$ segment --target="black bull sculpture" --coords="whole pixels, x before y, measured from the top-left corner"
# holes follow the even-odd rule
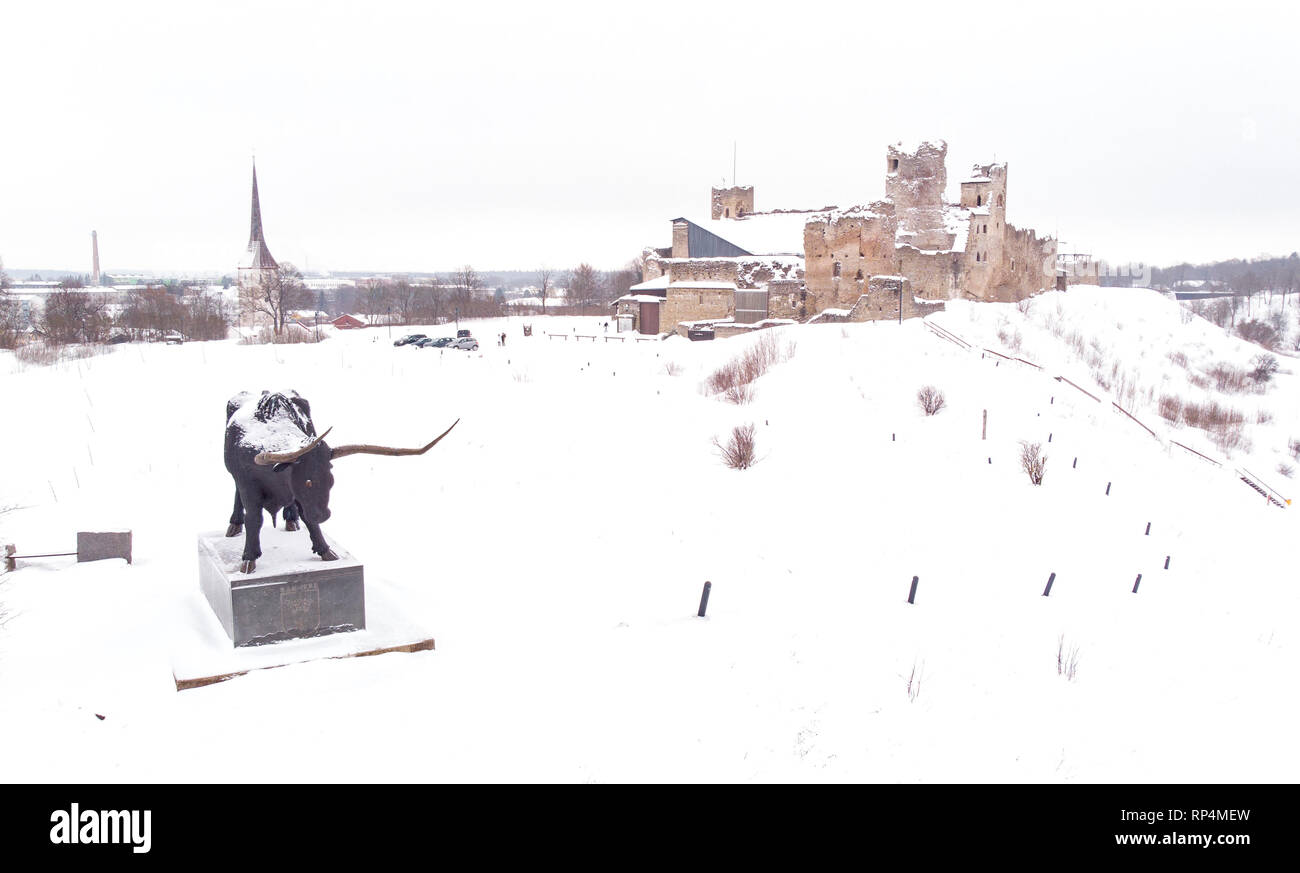
[[[327,562],[339,559],[323,538],[320,525],[330,517],[328,502],[333,480],[330,461],[353,454],[420,455],[435,446],[460,420],[422,448],[405,449],[359,444],[331,448],[323,442],[329,430],[317,437],[307,401],[295,392],[275,393],[263,391],[260,396],[245,391],[227,402],[224,457],[226,466],[236,484],[234,506],[226,536],[234,537],[246,530],[240,572],[251,573],[261,553],[260,536],[263,509],[271,514],[273,526],[276,512],[283,509],[287,530],[297,530],[299,517],[307,525],[313,551]]]

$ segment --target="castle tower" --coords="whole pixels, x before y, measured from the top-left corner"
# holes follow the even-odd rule
[[[93,266],[92,270],[91,281],[91,286],[99,286],[101,283],[101,276],[97,237],[97,231],[92,230],[92,262]]]
[[[895,204],[899,241],[921,249],[944,249],[950,244],[944,213],[944,198],[947,181],[946,170],[946,142],[941,140],[919,142],[910,148],[901,143],[888,146],[886,161],[886,198]]]
[[[711,188],[711,216],[713,220],[740,218],[754,212],[754,191],[753,186],[736,186],[729,188]]]
[[[245,257],[238,270],[238,281],[241,286],[258,284],[270,274],[274,273],[278,268],[278,264],[269,251],[264,238],[255,163],[253,169],[250,237]]]

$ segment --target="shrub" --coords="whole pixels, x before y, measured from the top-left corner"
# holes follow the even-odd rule
[[[1247,390],[1247,382],[1248,374],[1245,369],[1222,363],[1216,363],[1206,372],[1219,392],[1241,393]]]
[[[1252,359],[1251,364],[1252,368],[1249,374],[1251,378],[1260,383],[1267,383],[1279,371],[1279,363],[1277,358],[1270,354],[1259,354]]]
[[[1237,332],[1240,337],[1250,342],[1256,343],[1267,349],[1273,349],[1280,338],[1277,330],[1265,322],[1254,320],[1249,320],[1238,325]]]
[[[738,404],[748,403],[754,395],[750,384],[763,375],[773,365],[788,359],[794,353],[795,345],[792,341],[782,345],[780,336],[774,331],[765,331],[754,345],[706,378],[705,386],[710,393],[721,394],[727,401]]]
[[[677,362],[673,361],[665,361],[663,366],[667,375],[674,376],[680,375],[684,370],[683,366]]]
[[[1277,469],[1278,473],[1287,478],[1292,478],[1295,472],[1293,467],[1284,463],[1279,463]]]
[[[751,424],[734,427],[730,439],[725,444],[715,437],[712,444],[717,448],[726,466],[733,469],[746,469],[756,463],[755,452],[755,425]]]
[[[1159,401],[1158,407],[1158,411],[1160,415],[1172,423],[1178,423],[1182,416],[1183,408],[1183,402],[1179,397],[1168,395],[1162,395]]]
[[[933,416],[945,407],[946,403],[943,393],[932,386],[924,386],[917,392],[917,401],[927,416]]]
[[[1033,485],[1042,485],[1047,457],[1041,455],[1041,444],[1022,441],[1020,458],[1023,470],[1027,473]]]
[[[1300,461],[1300,439],[1293,438],[1289,440],[1288,446],[1288,450],[1297,461]]]

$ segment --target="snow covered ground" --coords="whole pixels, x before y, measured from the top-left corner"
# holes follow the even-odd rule
[[[0,583],[0,734],[7,748],[4,781],[1047,781],[1297,781],[1300,759],[1292,738],[1298,653],[1294,547],[1300,507],[1271,506],[1232,471],[1249,468],[1286,499],[1294,496],[1288,440],[1300,437],[1300,390],[1292,357],[1262,393],[1212,395],[1248,414],[1235,448],[1157,414],[1161,396],[1211,397],[1204,373],[1220,362],[1244,367],[1258,351],[1149,290],[1085,288],[1040,296],[1027,306],[956,303],[929,320],[971,343],[972,351],[937,337],[921,322],[782,327],[794,354],[757,381],[754,401],[737,407],[702,391],[705,377],[763,335],[707,343],[548,339],[546,333],[604,333],[598,319],[518,318],[466,323],[484,345],[475,353],[394,348],[385,331],[339,332],[321,345],[242,346],[231,343],[117,346],[107,355],[38,368],[0,357],[5,413],[0,452],[4,459],[0,539],[26,553],[72,550],[77,530],[132,528],[135,562],[24,561]],[[177,693],[172,674],[188,639],[221,633],[199,591],[194,536],[226,525],[233,487],[221,459],[225,400],[242,390],[298,389],[331,441],[421,445],[460,417],[462,423],[426,457],[339,459],[326,532],[365,562],[367,581],[437,640],[437,651],[302,663]],[[711,440],[753,422],[761,461],[744,472],[723,467]],[[1018,463],[1021,439],[1041,443],[1048,460],[1043,487],[1032,487]],[[922,385],[942,389],[948,406],[926,418],[915,401]],[[694,616],[704,581],[713,582],[707,619]],[[1058,672],[1059,652],[1077,659],[1073,680]],[[1221,468],[1169,442],[1174,439],[1223,463]],[[1113,409],[1116,399],[1158,437]],[[915,605],[905,602],[912,576],[920,576]]]

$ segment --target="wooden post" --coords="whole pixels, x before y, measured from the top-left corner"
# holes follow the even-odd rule
[[[1108,482],[1108,483],[1105,494],[1107,496],[1109,495],[1111,487],[1112,482]]]
[[[909,594],[907,602],[914,605],[914,601],[919,581],[919,576],[914,576],[911,583]]]
[[[1164,565],[1164,569],[1169,569],[1170,560],[1170,556],[1167,555]]]
[[[12,544],[7,544],[4,548],[5,552],[4,565],[6,572],[14,571],[16,568],[16,562],[14,558],[16,551],[16,546]]]
[[[1145,536],[1149,536],[1150,531],[1151,527],[1151,523],[1149,521],[1146,526],[1146,529],[1144,534]]]
[[[706,581],[703,587],[702,594],[697,615],[700,617],[705,617],[707,607],[711,588],[711,581]]]
[[[1056,575],[1053,571],[1050,575],[1045,588],[1042,596],[1046,597],[1050,595],[1050,592]]]
[[[1132,589],[1132,593],[1138,593],[1138,588],[1143,574],[1138,573],[1134,585]]]
[[[986,441],[987,435],[987,420],[988,416],[987,409],[983,410],[983,420],[982,435],[981,439]]]
[[[1072,469],[1077,468],[1077,456],[1073,459]]]

